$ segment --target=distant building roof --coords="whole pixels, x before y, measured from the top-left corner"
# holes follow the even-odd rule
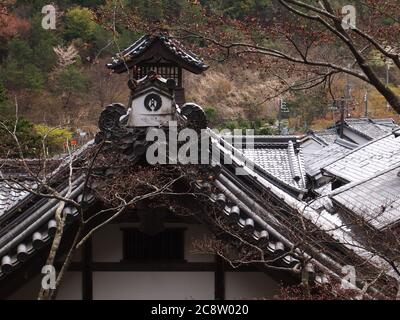
[[[340,205],[359,216],[378,229],[384,228],[400,220],[400,163],[392,167],[362,181],[346,185],[338,189],[333,192],[331,198]]]
[[[247,136],[247,139],[254,140],[254,145],[246,145],[244,142],[242,151],[244,156],[255,164],[259,172],[272,182],[284,187],[303,192],[306,190],[306,177],[303,158],[300,152],[300,147],[298,137],[292,136]],[[224,136],[225,140],[234,145],[237,140],[232,140],[232,136]],[[237,135],[235,139],[241,139]]]
[[[342,157],[357,147],[357,145],[339,138],[334,141],[334,142],[327,146],[313,153],[308,153],[304,155],[305,159],[305,165],[307,174],[314,177],[321,173],[321,169],[325,166]]]
[[[389,133],[395,129],[400,128],[394,121],[395,120],[389,118],[385,119],[355,118],[346,118],[344,121],[344,128],[348,129],[355,134],[363,138],[365,142],[381,137]],[[327,129],[322,130],[310,131],[308,134],[309,136],[326,145],[334,143],[336,139],[340,137],[339,133],[340,129],[340,122],[338,121],[335,125]],[[357,143],[345,134],[342,139]]]
[[[111,63],[107,64],[107,67],[118,73],[122,73],[127,71],[134,66],[143,63],[173,63],[187,70],[197,74],[201,73],[209,68],[198,56],[186,50],[179,41],[166,35],[145,35],[135,42],[112,59]]]
[[[394,129],[400,126],[396,125],[393,119],[380,119],[358,118],[346,118],[345,123],[346,127],[365,137],[370,139],[370,140],[378,138],[390,132]]]
[[[328,145],[334,142],[339,136],[336,129],[334,128],[329,128],[331,129],[327,129],[316,131],[311,131],[310,134],[311,135],[318,139],[320,141],[327,145]]]
[[[396,164],[400,164],[400,138],[397,134],[391,133],[384,136],[359,147],[340,158],[323,168],[323,171],[331,175],[338,177],[347,182],[359,181],[368,178],[389,167]],[[400,129],[398,129],[395,133],[399,133]]]

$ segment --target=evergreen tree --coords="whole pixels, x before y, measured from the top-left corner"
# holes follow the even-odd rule
[[[93,40],[94,35],[96,28],[96,24],[93,14],[91,10],[87,8],[75,7],[68,10],[66,14],[65,21],[65,29],[64,38],[68,41],[79,38],[85,41]]]
[[[56,56],[53,48],[60,42],[57,38],[55,31],[46,30],[41,27],[41,22],[42,16],[35,15],[32,19],[32,26],[30,34],[29,42],[32,49],[32,57],[31,61],[41,70],[44,72],[48,72],[52,70],[56,62]]]
[[[7,99],[7,93],[6,89],[2,83],[0,81],[0,104],[4,103]]]
[[[43,89],[44,87],[44,82],[45,82],[43,74],[39,68],[33,64],[29,64],[25,66],[24,65],[23,71],[24,75],[23,78],[23,82],[22,82],[25,88],[32,91],[39,91]]]
[[[41,149],[41,141],[40,137],[36,132],[32,124],[24,118],[20,118],[17,123],[16,130],[16,135],[20,143],[23,155],[25,158],[37,156]],[[15,141],[11,135],[3,128],[5,127],[0,127],[0,135],[3,139],[0,139],[0,157],[6,157],[11,158],[16,157],[20,157],[19,151],[16,147]],[[8,129],[8,130],[13,131],[15,123],[15,118],[11,116],[3,122]]]

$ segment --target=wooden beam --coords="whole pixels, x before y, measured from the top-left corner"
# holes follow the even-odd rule
[[[215,300],[225,300],[225,273],[224,262],[222,258],[218,256],[216,256],[216,267],[214,279],[215,285]]]
[[[93,285],[92,262],[92,240],[90,239],[86,241],[86,242],[83,249],[82,258],[82,299],[85,300],[93,300]]]
[[[148,263],[134,263],[123,261],[119,262],[92,262],[91,267],[91,272],[163,272],[216,272],[216,262],[170,262],[156,261]],[[224,266],[224,272],[256,272],[261,270],[251,266],[245,266],[237,268],[233,268],[229,266]],[[72,262],[68,271],[79,271],[83,270],[83,264],[78,262]]]

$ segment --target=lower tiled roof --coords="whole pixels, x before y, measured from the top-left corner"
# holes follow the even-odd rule
[[[305,166],[307,174],[314,177],[320,174],[322,168],[345,155],[355,148],[357,147],[357,145],[347,142],[342,141],[341,139],[337,139],[335,142],[313,153],[305,154]]]
[[[262,149],[244,149],[243,152],[246,157],[257,164],[261,167],[266,171],[277,178],[295,187],[305,188],[305,177],[300,173],[298,179],[293,165],[297,167],[299,173],[301,169],[302,164],[300,159],[296,155],[292,157],[288,152],[288,148],[276,149],[260,148]]]
[[[9,209],[11,208],[27,196],[29,192],[22,190],[16,183],[12,183],[0,182],[0,217]],[[27,179],[27,181],[20,182],[25,185],[29,188],[33,186],[33,183]]]
[[[300,151],[298,137],[292,136],[247,136],[247,140],[243,140],[243,144],[239,146],[244,157],[266,172],[270,179],[277,181],[277,182],[295,189],[298,191],[303,190],[303,193],[306,189],[306,177],[303,157]],[[223,139],[235,147],[238,140],[244,137],[239,136],[223,136]]]
[[[318,139],[322,141],[324,143],[328,145],[333,143],[339,136],[336,129],[334,128],[332,129],[328,129],[317,131],[313,131],[312,134],[314,136]]]
[[[400,164],[395,166],[361,182],[349,184],[333,192],[332,199],[339,204],[365,220],[367,222],[378,229],[382,229],[400,220]]]
[[[394,133],[391,133],[385,136],[370,142],[353,150],[330,164],[324,167],[323,170],[329,174],[340,178],[348,182],[359,181],[375,175],[385,169],[396,164],[400,164],[400,137],[398,137],[400,130],[398,130]]]
[[[392,119],[379,119],[357,118],[350,118],[345,120],[346,126],[360,134],[370,139],[375,139],[383,136],[390,132],[398,126],[394,122]]]

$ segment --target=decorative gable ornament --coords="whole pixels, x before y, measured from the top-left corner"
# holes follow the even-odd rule
[[[130,105],[130,109],[127,127],[168,127],[169,122],[176,120],[176,105],[174,97],[174,91],[176,84],[173,79],[165,79],[158,75],[154,72],[150,72],[147,76],[140,80],[130,80],[129,85],[132,91]]]
[[[165,79],[171,79],[175,80],[175,100],[178,105],[182,106],[186,103],[185,92],[183,85],[184,81],[185,73],[201,74],[209,68],[202,59],[195,54],[189,51],[176,39],[164,33],[156,35],[145,35],[117,54],[107,66],[112,72],[119,74],[126,72],[130,73],[130,78],[135,79],[137,82],[147,76],[152,70]]]

